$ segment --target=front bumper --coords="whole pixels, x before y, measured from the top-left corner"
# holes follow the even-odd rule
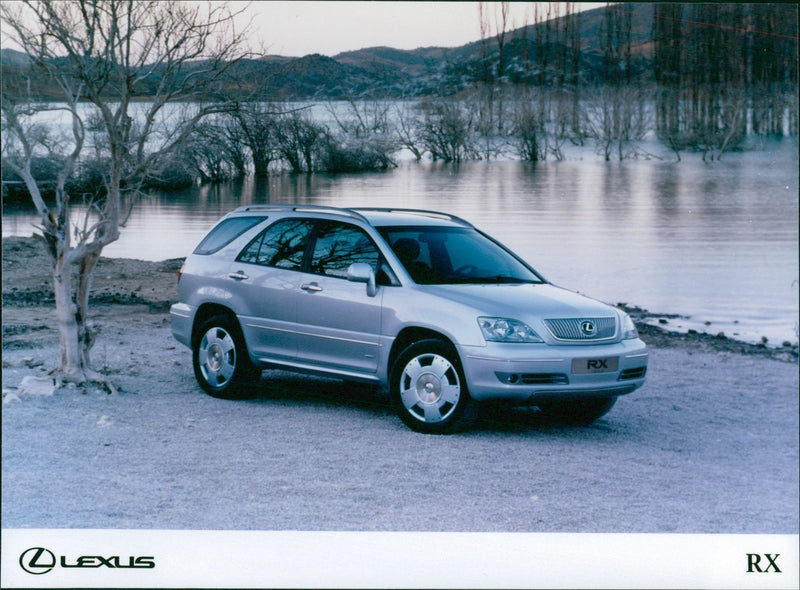
[[[477,400],[495,399],[534,403],[538,400],[617,396],[632,392],[644,383],[648,357],[646,345],[638,338],[615,343],[599,345],[574,345],[554,346],[543,344],[490,343],[483,347],[460,347],[459,351],[471,397]],[[591,367],[597,367],[597,372],[578,372],[576,367],[585,365],[590,362]]]

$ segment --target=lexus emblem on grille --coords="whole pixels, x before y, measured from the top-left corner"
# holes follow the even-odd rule
[[[596,333],[596,328],[593,322],[588,320],[581,323],[581,329],[583,333],[587,336],[592,336]]]

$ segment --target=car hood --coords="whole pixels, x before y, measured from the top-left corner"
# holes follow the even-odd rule
[[[424,287],[425,291],[442,299],[444,304],[448,301],[471,307],[480,315],[504,317],[509,317],[525,321],[532,318],[545,319],[570,318],[608,317],[617,316],[613,308],[606,304],[577,293],[549,284],[482,284],[480,285],[430,285]]]

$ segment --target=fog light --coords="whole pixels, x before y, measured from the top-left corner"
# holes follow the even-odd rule
[[[496,373],[497,378],[503,383],[508,384],[516,384],[520,382],[521,378],[520,374],[513,374],[497,372]]]

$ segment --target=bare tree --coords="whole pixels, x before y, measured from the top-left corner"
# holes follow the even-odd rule
[[[411,111],[412,108],[403,102],[395,106],[396,120],[395,127],[395,131],[399,145],[404,148],[408,149],[414,156],[416,161],[421,161],[425,149],[420,146],[421,140],[420,131],[422,124]]]
[[[375,98],[366,98],[358,99],[350,95],[343,104],[327,103],[327,111],[338,126],[338,131],[329,131],[326,152],[323,159],[323,169],[329,172],[342,172],[375,169],[384,169],[396,166],[391,154],[401,147],[397,134],[390,123],[391,103],[387,100]]]
[[[485,157],[489,158],[491,154],[489,137],[496,132],[502,134],[505,121],[503,94],[507,67],[506,45],[510,24],[510,9],[509,2],[479,2],[478,7],[478,14],[481,39],[479,68],[482,94],[485,100],[477,105],[479,118],[478,125],[480,132],[485,136],[486,144]],[[497,47],[496,59],[489,47],[489,39],[493,39]]]
[[[328,102],[326,106],[327,110],[343,134],[361,137],[379,134],[384,135],[389,133],[390,129],[389,117],[392,103],[384,99],[347,96],[343,101],[347,106],[343,109],[338,107],[336,103]]]
[[[52,261],[56,314],[60,343],[60,364],[52,372],[60,382],[103,382],[112,392],[115,386],[91,368],[90,353],[97,331],[89,324],[89,297],[93,272],[104,247],[118,239],[124,219],[126,197],[138,190],[147,175],[157,175],[160,167],[187,139],[203,117],[228,109],[228,105],[208,101],[211,92],[230,64],[239,56],[243,37],[233,29],[233,13],[226,5],[136,0],[73,0],[68,2],[27,0],[0,5],[0,16],[12,39],[30,56],[26,84],[2,85],[3,162],[22,179],[40,216],[41,229]],[[31,163],[44,149],[50,149],[40,121],[43,112],[57,109],[66,114],[68,133],[61,151],[61,167],[55,185],[55,201],[51,208],[43,198],[41,181],[32,172]],[[101,155],[104,195],[93,203],[84,220],[72,220],[66,180],[78,164],[89,141]],[[35,99],[46,89],[58,90],[58,103],[37,103]],[[147,96],[147,102],[133,102],[136,96]]]
[[[421,128],[418,133],[423,146],[431,155],[434,161],[439,160],[451,162],[459,162],[477,156],[474,139],[474,128],[473,115],[469,109],[456,99],[436,99],[429,103],[424,104],[425,117]]]
[[[602,86],[597,89],[595,99],[588,102],[583,111],[584,120],[583,127],[587,136],[595,140],[598,149],[606,161],[610,160],[615,150],[620,161],[631,156],[637,156],[644,153],[638,147],[636,142],[642,139],[650,127],[650,114],[646,107],[649,100],[649,90],[644,88],[625,85],[623,86]]]
[[[240,103],[233,114],[242,136],[242,141],[249,149],[253,165],[254,174],[259,177],[269,176],[270,165],[279,157],[278,150],[278,127],[280,118],[288,109],[278,105],[253,101]]]
[[[546,122],[543,115],[543,110],[540,105],[542,101],[537,102],[534,98],[534,94],[529,88],[525,96],[516,100],[516,111],[514,115],[514,134],[518,139],[517,152],[521,159],[535,162],[545,160],[547,156],[547,136],[545,126]]]
[[[506,40],[506,36],[509,26],[509,12],[510,14],[509,2],[501,2],[496,6],[495,17],[495,26],[496,32],[495,36],[498,49],[497,72],[497,79],[501,87],[498,99],[497,112],[497,131],[502,132],[505,117],[503,95],[503,86],[506,70],[506,57],[505,52]]]
[[[208,119],[198,125],[188,142],[185,148],[178,153],[178,159],[182,156],[190,161],[192,176],[197,177],[203,182],[220,182],[244,177],[247,172],[247,153],[245,137],[239,124],[233,119],[224,115]]]
[[[288,162],[292,173],[312,173],[319,162],[321,153],[324,147],[328,131],[326,127],[313,121],[309,114],[296,110],[281,117],[277,130],[278,148],[281,157]]]
[[[480,33],[480,50],[478,79],[480,83],[479,90],[485,100],[480,102],[478,114],[479,126],[489,134],[493,128],[495,88],[494,73],[491,64],[491,52],[489,42],[491,31],[491,26],[487,3],[479,1],[478,8],[478,13]]]
[[[679,155],[679,149],[702,150],[704,158],[719,159],[724,151],[740,147],[747,133],[781,136],[785,132],[796,134],[797,108],[789,108],[797,96],[798,9],[796,4],[722,3],[657,3],[653,11],[654,75],[659,91],[657,106],[657,134]]]

